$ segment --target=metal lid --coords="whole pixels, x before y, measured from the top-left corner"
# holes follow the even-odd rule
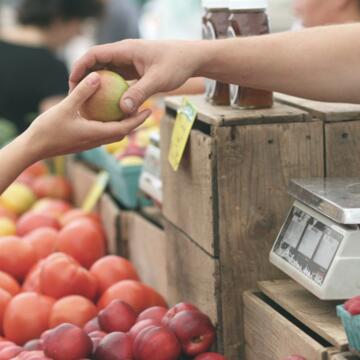
[[[291,180],[288,191],[291,196],[340,224],[360,224],[360,178],[314,178],[310,179],[299,179]]]
[[[268,7],[268,1],[266,0],[229,0],[229,9],[232,10],[250,10],[267,9]]]
[[[202,6],[207,9],[228,9],[229,7],[229,0],[202,0]]]

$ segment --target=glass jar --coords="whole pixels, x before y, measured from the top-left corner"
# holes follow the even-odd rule
[[[270,31],[268,17],[266,13],[267,7],[267,0],[229,0],[229,8],[230,12],[229,21],[229,26],[227,31],[227,35],[229,38],[236,37],[241,37],[254,36],[268,34]],[[272,107],[273,103],[273,96],[272,92],[261,90],[243,87],[236,85],[230,85],[230,102],[232,106],[247,109],[265,108]]]
[[[229,25],[229,15],[228,0],[203,0],[203,6],[205,10],[205,14],[203,18],[203,38],[209,40],[222,39],[227,38],[227,32]],[[215,105],[230,105],[229,94],[229,84],[228,84],[213,80],[208,80],[206,86],[206,97],[209,102]]]

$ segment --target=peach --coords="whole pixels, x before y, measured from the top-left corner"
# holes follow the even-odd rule
[[[128,360],[133,359],[132,343],[131,339],[127,334],[119,332],[114,332],[109,334],[102,339],[98,345],[95,352],[95,360]],[[150,357],[146,360],[156,360]]]
[[[85,358],[92,353],[92,342],[89,336],[80,328],[74,325],[65,323],[45,333],[43,337],[43,351],[46,356],[54,360],[76,360]]]
[[[16,227],[17,235],[24,236],[36,229],[46,227],[52,228],[56,230],[60,230],[60,225],[58,221],[54,218],[46,214],[43,214],[31,212],[27,212],[27,213],[21,216],[17,222]]]
[[[124,114],[120,108],[120,101],[123,95],[128,90],[128,83],[120,75],[114,72],[106,70],[101,70],[96,72],[100,75],[100,85],[97,91],[83,105],[80,110],[82,116],[87,119],[105,122],[123,120]]]
[[[137,322],[148,319],[151,319],[159,323],[160,324],[162,320],[166,313],[168,313],[168,309],[164,307],[158,306],[153,306],[155,307],[151,307],[145,310],[138,316],[137,321]]]

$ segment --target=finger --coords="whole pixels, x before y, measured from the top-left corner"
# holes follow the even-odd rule
[[[103,141],[109,139],[116,137],[126,136],[133,130],[142,124],[151,114],[151,110],[147,109],[132,117],[131,118],[125,119],[119,122],[101,123],[95,121],[91,121],[85,120],[88,122],[88,126],[91,126],[91,133],[98,139]]]
[[[96,91],[99,86],[100,82],[100,77],[98,73],[94,72],[87,76],[84,80],[75,87],[68,96],[65,101],[67,105],[76,110]]]
[[[90,50],[76,62],[70,75],[69,81],[72,87],[79,83],[84,76],[91,70],[95,68],[100,68],[109,67],[113,69],[120,70],[119,68],[123,66],[128,68],[132,63],[132,47],[130,46],[128,41],[123,41],[112,44],[99,45],[94,47]]]
[[[148,98],[157,93],[160,89],[159,81],[158,80],[158,76],[154,70],[152,70],[144,75],[141,79],[131,86],[129,88],[125,94],[124,94],[120,103],[120,106],[123,111],[128,114],[134,113]]]

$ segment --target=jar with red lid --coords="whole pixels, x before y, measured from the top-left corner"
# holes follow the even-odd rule
[[[208,40],[223,39],[227,38],[227,33],[229,25],[229,15],[228,0],[203,0],[202,2],[205,12],[203,19],[203,38]],[[206,89],[206,97],[209,102],[215,105],[230,105],[229,94],[229,84],[224,83],[208,79]]]
[[[242,37],[262,35],[270,33],[270,28],[268,18],[266,11],[268,6],[267,0],[229,0],[229,8],[230,12],[229,21],[229,26],[227,32],[227,37]],[[230,85],[230,102],[232,106],[245,109],[268,108],[273,106],[273,96],[272,92],[261,90],[243,87],[236,85]]]

